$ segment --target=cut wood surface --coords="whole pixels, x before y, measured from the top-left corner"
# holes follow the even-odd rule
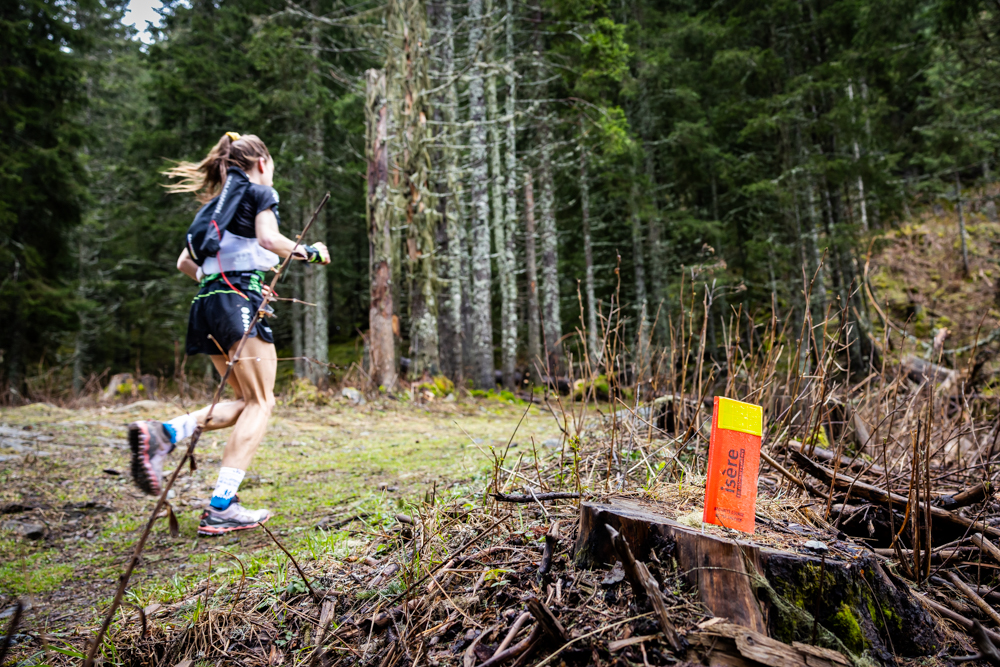
[[[578,565],[612,564],[618,558],[605,526],[609,525],[624,536],[637,560],[647,560],[651,549],[653,535],[676,542],[679,569],[688,573],[687,579],[699,592],[702,601],[714,615],[731,619],[740,624],[762,632],[766,630],[764,620],[744,567],[743,547],[753,551],[754,547],[719,538],[676,523],[637,503],[621,500],[611,504],[585,502],[581,504],[580,527],[575,553]]]
[[[932,654],[941,647],[936,623],[903,583],[898,583],[882,570],[875,555],[866,549],[815,533],[758,529],[758,535],[728,536],[715,526],[701,530],[679,524],[667,515],[670,508],[651,501],[617,499],[612,503],[582,502],[580,510],[580,527],[575,548],[576,565],[588,567],[609,566],[621,558],[607,527],[626,538],[635,561],[673,563],[689,585],[695,588],[702,603],[713,615],[760,634],[788,641],[811,641],[813,616],[848,649],[860,655],[865,649],[888,661],[894,654],[915,656]],[[807,540],[828,539],[832,547],[824,561],[804,546]],[[743,664],[712,659],[708,664]],[[627,574],[631,568],[623,562]]]

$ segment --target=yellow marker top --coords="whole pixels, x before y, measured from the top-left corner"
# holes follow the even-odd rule
[[[726,398],[718,397],[718,428],[741,432],[762,437],[762,406],[742,402]]]

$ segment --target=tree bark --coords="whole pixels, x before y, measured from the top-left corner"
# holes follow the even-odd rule
[[[432,167],[430,156],[430,138],[426,121],[431,112],[428,94],[430,88],[427,46],[429,39],[426,8],[423,0],[393,0],[389,5],[389,28],[393,36],[393,48],[398,54],[390,53],[390,64],[398,64],[401,68],[398,78],[401,89],[397,99],[401,106],[399,162],[403,172],[402,202],[406,215],[407,234],[405,255],[407,259],[408,291],[410,302],[409,337],[410,377],[414,379],[440,372],[436,295],[435,236],[438,213],[434,196],[429,187],[429,177]]]
[[[326,388],[328,375],[329,345],[329,294],[327,270],[324,265],[309,267],[305,274],[305,301],[316,305],[305,308],[306,356],[310,358],[305,367],[308,377],[317,387]],[[314,169],[320,170],[324,159],[324,135],[321,116],[317,112],[309,127],[309,161]],[[312,78],[318,79],[320,48],[318,28],[314,27],[311,31],[312,58],[310,67]],[[309,216],[316,208],[322,195],[316,182],[311,182],[308,187],[306,196],[307,206],[303,216]],[[315,241],[327,242],[326,216],[323,212],[313,223],[310,234]],[[303,224],[308,219],[304,217]]]
[[[596,370],[600,363],[602,352],[599,346],[594,274],[593,253],[590,223],[590,205],[588,163],[589,154],[586,147],[582,145],[580,155],[579,181],[581,204],[581,222],[584,245],[585,273],[585,293],[587,304],[587,343],[592,369]]]
[[[292,333],[293,339],[294,373],[297,378],[305,377],[306,373],[304,340],[304,331],[303,322],[304,318],[303,305],[293,301],[292,306]],[[302,282],[302,267],[300,262],[291,262],[288,269],[291,274],[293,297],[304,300],[304,290]]]
[[[505,263],[508,269],[506,274],[501,275],[503,322],[501,334],[502,368],[505,387],[513,388],[515,367],[517,359],[517,289],[515,243],[515,236],[517,224],[516,127],[515,113],[516,91],[516,78],[513,30],[514,12],[514,0],[507,0],[505,24],[506,49],[505,80],[507,92],[505,103],[506,125],[506,148],[505,157],[506,179],[504,230],[505,247],[497,250],[505,255]]]
[[[862,232],[867,234],[869,230],[869,226],[864,181],[860,172],[857,176],[857,185],[859,201],[859,208]],[[856,138],[852,138],[854,158],[855,164],[859,164],[861,156],[859,144]],[[849,100],[853,103],[854,98],[853,83],[849,83],[847,89]]]
[[[960,177],[956,170],[955,177],[956,199],[956,204],[958,215],[961,246],[963,276],[967,277],[970,273],[967,244],[967,235],[961,197],[961,188]]]
[[[396,384],[395,345],[392,322],[394,313],[391,280],[392,235],[393,210],[389,197],[387,137],[390,111],[387,98],[386,77],[384,71],[373,69],[367,71],[366,107],[367,152],[367,221],[369,241],[370,296],[369,327],[371,362],[371,375],[376,385],[392,390]]]
[[[442,80],[439,84],[445,86],[435,105],[434,119],[446,122],[439,133],[438,163],[444,166],[445,178],[438,183],[438,205],[439,217],[437,228],[438,279],[442,287],[439,297],[438,333],[439,337],[439,357],[443,373],[457,385],[463,381],[462,288],[462,245],[459,230],[463,223],[460,214],[461,184],[456,152],[453,147],[458,98],[454,74],[454,26],[451,3],[445,2],[434,5],[431,14],[436,34],[433,40],[440,45],[438,56],[441,62]]]
[[[495,50],[490,39],[491,46],[487,48],[487,63],[491,65],[487,79],[487,110],[489,122],[491,205],[494,246],[501,296],[501,319],[500,330],[501,352],[501,371],[503,386],[512,389],[516,347],[512,352],[505,343],[512,338],[516,342],[516,313],[513,318],[514,334],[510,335],[511,314],[516,305],[516,293],[511,303],[511,296],[504,287],[514,267],[508,260],[505,222],[504,177],[501,165],[501,120],[498,109],[496,71],[492,66],[495,62]],[[493,13],[493,0],[486,0],[486,15],[490,17]]]
[[[801,548],[801,541],[789,540],[787,550],[783,550],[779,539],[765,547],[711,530],[701,530],[679,524],[666,516],[673,509],[654,503],[617,499],[607,503],[585,501],[580,504],[580,520],[574,558],[578,567],[607,566],[621,559],[608,536],[607,525],[627,537],[635,560],[659,562],[661,569],[672,565],[696,591],[701,602],[714,616],[724,617],[741,627],[786,640],[815,643],[839,650],[847,649],[859,655],[867,648],[877,655],[891,656],[890,649],[909,657],[937,653],[941,642],[935,622],[906,586],[898,585],[885,574],[874,555],[860,550],[850,558],[830,554],[824,559]],[[815,615],[819,625],[818,643],[812,641]],[[852,622],[842,623],[846,614]]]
[[[305,274],[305,301],[316,306],[305,307],[305,354],[309,359],[305,365],[306,375],[317,387],[325,388],[327,384],[328,368],[327,363],[329,358],[328,347],[328,285],[326,267],[319,265],[307,267]],[[316,240],[326,241],[326,228],[325,217],[322,213],[314,223],[310,231]],[[314,210],[319,203],[314,191],[308,195],[308,211]]]
[[[468,75],[471,174],[470,183],[473,210],[471,235],[472,303],[473,357],[475,362],[474,383],[480,390],[495,387],[492,331],[491,294],[492,273],[490,255],[490,205],[487,189],[488,178],[486,124],[486,110],[483,74],[478,64],[473,64]],[[484,35],[483,24],[483,0],[472,0],[469,4],[469,51],[468,56],[470,63],[477,63],[481,57],[480,48]]]
[[[542,358],[539,315],[536,250],[535,208],[532,171],[526,168],[524,179],[525,213],[525,257],[527,284],[527,349],[529,368]]]
[[[648,307],[645,276],[645,265],[643,253],[644,242],[641,221],[637,170],[633,166],[632,183],[630,197],[631,219],[636,299],[636,312],[638,325],[636,349],[636,382],[643,382],[647,378],[649,370],[650,344],[650,337],[648,317]]]
[[[558,238],[554,207],[554,186],[552,168],[552,148],[553,138],[549,118],[545,117],[541,121],[541,150],[540,177],[542,188],[539,210],[539,239],[541,248],[541,309],[547,374],[551,376],[561,375],[562,371],[562,359],[560,297],[558,269]]]

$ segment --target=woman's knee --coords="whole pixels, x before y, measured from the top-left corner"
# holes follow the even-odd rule
[[[256,395],[250,398],[248,402],[253,404],[260,409],[264,410],[269,414],[273,411],[276,406],[276,402],[272,393],[268,392],[267,394],[262,396]]]

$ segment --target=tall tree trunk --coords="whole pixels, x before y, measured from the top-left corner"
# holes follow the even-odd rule
[[[504,232],[505,245],[502,250],[498,248],[498,253],[504,253],[507,272],[501,275],[503,322],[501,334],[502,368],[504,385],[513,388],[517,353],[517,288],[515,246],[515,237],[517,224],[516,127],[515,113],[516,91],[516,78],[513,30],[514,12],[514,0],[507,0],[505,24],[506,49],[505,80],[507,92],[505,103],[506,127],[506,141],[505,164],[506,172]]]
[[[306,308],[307,356],[311,358],[306,367],[309,379],[319,388],[327,387],[329,352],[329,294],[327,268],[318,264],[305,273],[305,301],[316,305]],[[324,158],[324,137],[322,119],[317,112],[309,127],[310,165],[317,172],[321,171]],[[319,79],[320,44],[318,27],[313,27],[311,38],[313,56],[311,62],[311,77],[315,80]],[[327,242],[327,227],[325,213],[316,218],[310,231],[313,239],[323,242]],[[307,217],[314,211],[321,197],[318,182],[311,182],[307,191],[307,209],[304,213]]]
[[[86,353],[86,341],[88,321],[86,310],[81,308],[78,312],[79,329],[76,334],[73,356],[72,371],[72,388],[74,396],[78,396],[83,388],[83,372]],[[81,230],[78,237],[78,277],[77,296],[81,302],[85,300],[87,295],[87,273],[88,264],[85,237],[85,231]]]
[[[958,215],[961,247],[962,259],[963,276],[967,278],[970,272],[968,257],[967,240],[967,235],[964,214],[961,197],[961,189],[960,176],[956,170],[955,175],[956,204]]]
[[[305,377],[306,371],[306,363],[303,358],[305,354],[304,341],[304,309],[303,305],[297,302],[292,303],[292,325],[294,368],[295,377]],[[302,280],[302,262],[290,262],[289,268],[291,275],[293,295],[297,298],[305,301]]]
[[[539,242],[541,253],[541,268],[540,299],[543,341],[546,354],[546,372],[550,375],[559,375],[562,371],[560,292],[558,277],[558,236],[555,216],[554,193],[554,179],[552,161],[553,131],[550,111],[546,106],[539,121],[540,161],[540,175],[541,195],[539,203]],[[541,28],[541,15],[539,11],[536,32],[536,49],[539,54],[545,54],[544,34]],[[543,61],[538,62],[538,79],[543,82],[548,74]],[[544,100],[548,94],[547,85],[540,85],[538,95]]]
[[[860,217],[862,232],[867,234],[869,230],[869,226],[864,183],[863,176],[859,173],[857,176],[857,183]],[[859,144],[856,138],[852,138],[854,159],[855,163],[859,165],[861,156]],[[853,83],[848,83],[847,90],[849,100],[853,103],[854,98]]]
[[[488,389],[495,386],[492,333],[491,292],[492,274],[490,252],[490,204],[487,190],[488,176],[486,126],[486,106],[484,96],[483,72],[477,64],[482,56],[479,52],[483,38],[483,0],[471,0],[469,4],[469,62],[473,64],[468,75],[471,174],[470,183],[473,210],[471,235],[472,301],[473,356],[476,363],[474,382],[479,389]]]
[[[403,69],[399,78],[402,89],[397,102],[403,107],[400,122],[400,160],[404,181],[403,188],[407,229],[406,253],[410,310],[409,330],[410,346],[410,372],[413,379],[438,373],[440,368],[436,300],[435,234],[438,214],[428,180],[431,171],[430,142],[427,119],[431,112],[428,94],[430,88],[427,46],[430,42],[427,24],[427,12],[423,0],[393,0],[389,6],[389,26],[399,58],[390,53],[390,61],[401,64]]]
[[[367,71],[366,106],[366,157],[368,162],[366,207],[369,242],[369,269],[370,291],[369,330],[371,362],[371,375],[376,385],[392,391],[397,381],[393,327],[393,304],[391,280],[392,234],[393,210],[390,198],[388,176],[389,171],[387,142],[390,109],[388,103],[385,71],[372,69]]]
[[[636,356],[636,378],[639,383],[646,380],[649,371],[650,342],[647,295],[645,277],[645,265],[643,251],[644,243],[640,210],[638,175],[633,165],[632,183],[630,195],[630,201],[636,300],[635,304],[638,321]]]
[[[584,244],[585,272],[585,293],[587,304],[587,339],[588,349],[591,365],[595,369],[599,366],[602,353],[598,341],[598,332],[596,298],[595,294],[593,253],[590,222],[590,207],[588,161],[589,154],[586,146],[581,146],[580,156],[579,177],[581,208],[581,222]]]
[[[472,383],[477,375],[478,358],[476,354],[473,307],[472,244],[472,236],[470,232],[472,221],[464,189],[457,193],[460,215],[460,223],[457,230],[460,256],[459,260],[461,267],[461,323],[463,339],[463,361],[464,367],[463,376]]]
[[[454,25],[451,4],[447,1],[433,5],[433,15],[436,35],[433,40],[438,43],[444,89],[439,95],[434,111],[434,118],[445,123],[439,133],[438,163],[444,166],[445,178],[438,183],[438,209],[440,217],[437,226],[438,256],[440,260],[438,274],[442,287],[439,298],[439,355],[443,373],[457,385],[463,381],[462,288],[462,269],[461,264],[463,235],[458,234],[463,222],[459,215],[460,191],[461,184],[456,151],[453,147],[458,99],[454,73]]]
[[[508,261],[505,220],[506,209],[504,199],[504,178],[501,166],[501,130],[505,128],[505,123],[502,127],[498,109],[496,71],[491,65],[487,80],[487,109],[489,122],[492,222],[497,271],[500,285],[501,299],[501,323],[500,327],[501,357],[501,374],[504,387],[513,388],[513,375],[516,358],[516,294],[512,296],[505,288],[508,276],[512,274],[514,269],[513,264]],[[496,61],[495,50],[490,39],[491,46],[487,48],[485,61],[492,65]],[[486,0],[486,15],[490,17],[493,13],[493,0]],[[504,343],[511,339],[515,342],[513,350]],[[510,330],[512,323],[514,327],[513,335]]]
[[[535,208],[532,171],[526,168],[524,178],[525,218],[525,256],[527,287],[527,351],[529,368],[533,368],[535,363],[540,361],[542,352],[540,331],[536,252]]]
[[[549,118],[542,119],[540,173],[542,189],[540,204],[540,214],[539,237],[541,249],[541,303],[543,322],[544,345],[548,356],[546,362],[549,375],[556,375],[562,372],[560,293],[558,278],[558,238],[554,207],[554,187],[552,169],[552,145],[553,139]]]
[[[329,355],[328,348],[328,284],[326,267],[322,265],[315,265],[307,268],[305,272],[305,301],[314,305],[305,308],[306,356],[310,359],[306,364],[307,376],[318,387],[325,388],[327,384]],[[326,225],[325,216],[321,214],[314,222],[310,232],[314,239],[326,242]],[[319,202],[319,198],[313,190],[307,198],[308,212],[314,211]]]

